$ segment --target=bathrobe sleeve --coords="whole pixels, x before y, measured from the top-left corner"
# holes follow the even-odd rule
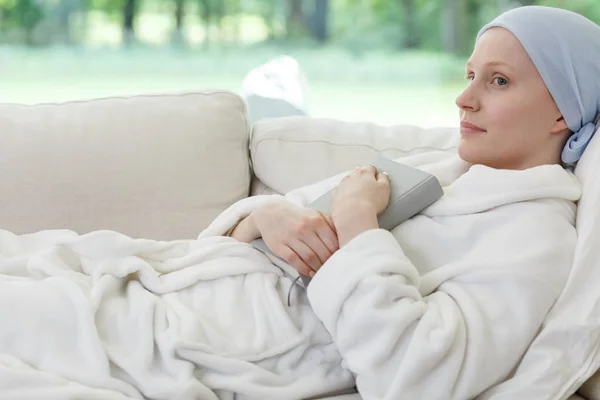
[[[348,172],[344,172],[313,184],[294,190],[284,195],[261,195],[245,198],[233,204],[216,217],[208,227],[201,232],[197,239],[213,236],[229,236],[240,221],[248,216],[255,210],[261,207],[278,202],[287,202],[302,207],[306,207],[314,200],[323,194],[332,189],[340,182]]]
[[[505,240],[501,258],[488,254],[471,255],[468,261],[460,260],[437,271],[448,276],[437,279],[442,283],[427,294],[420,293],[421,277],[390,231],[376,229],[367,231],[357,236],[328,260],[315,276],[308,288],[309,300],[315,312],[332,336],[349,369],[355,374],[357,387],[364,400],[379,399],[470,399],[506,377],[516,365],[535,335],[548,311],[557,298],[568,273],[575,241],[574,230],[558,222],[551,229],[567,228],[560,231],[542,231],[535,226],[525,227],[515,234],[510,228],[506,232],[490,233],[490,240]]]
[[[347,174],[352,172],[348,170],[314,183],[293,190],[283,195],[261,195],[245,198],[233,204],[216,217],[209,226],[200,233],[199,238],[214,236],[228,236],[239,222],[258,208],[276,202],[286,201],[302,207],[306,207],[320,196],[336,187]],[[396,160],[419,169],[431,165],[440,165],[438,179],[443,184],[449,184],[462,173],[462,165],[448,167],[456,163],[456,157],[450,153],[439,151],[414,155]]]

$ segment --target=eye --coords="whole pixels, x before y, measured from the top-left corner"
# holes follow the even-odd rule
[[[464,78],[470,81],[472,81],[474,79],[474,75],[473,74],[469,74]]]
[[[493,82],[500,86],[504,86],[504,85],[508,84],[508,80],[502,77],[497,77],[493,79]]]

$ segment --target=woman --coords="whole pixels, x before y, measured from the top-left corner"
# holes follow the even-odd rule
[[[471,399],[504,380],[517,365],[564,286],[570,269],[576,240],[574,218],[581,187],[573,174],[560,163],[575,163],[594,131],[593,119],[600,109],[600,27],[578,15],[553,8],[526,7],[509,11],[482,29],[466,69],[469,85],[456,101],[462,118],[459,158],[431,153],[402,160],[437,175],[446,192],[440,200],[390,232],[378,229],[376,216],[386,207],[389,195],[388,178],[367,166],[283,196],[256,196],[240,201],[224,212],[196,240],[170,243],[131,239],[113,232],[101,231],[79,236],[71,232],[44,232],[20,237],[0,229],[0,398],[173,399],[294,399],[316,397],[357,387],[364,399]],[[293,290],[291,306],[285,306],[293,282],[248,242],[261,235],[268,246],[302,272],[314,274],[307,291]],[[303,205],[335,186],[330,217],[305,209]]]
[[[389,196],[388,178],[369,166],[358,168],[344,178],[334,191],[329,217],[287,201],[257,207],[233,229],[231,236],[245,243],[262,236],[269,248],[301,272],[314,277],[307,291],[310,304],[331,335],[364,398],[470,399],[506,378],[519,361],[566,282],[576,241],[574,225],[575,203],[581,194],[578,182],[566,166],[576,162],[595,131],[594,119],[600,110],[600,27],[578,14],[548,7],[521,7],[503,14],[480,30],[473,53],[466,65],[467,88],[456,99],[461,119],[460,159],[424,166],[417,161],[404,160],[438,175],[445,187],[445,197],[421,214],[390,232],[378,230],[377,215],[386,208]]]

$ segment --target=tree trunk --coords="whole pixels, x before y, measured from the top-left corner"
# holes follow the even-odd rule
[[[181,32],[183,28],[183,23],[185,12],[185,0],[175,0],[175,14],[176,30],[180,32]]]
[[[72,44],[71,25],[71,14],[75,11],[76,5],[74,1],[68,0],[62,0],[59,5],[57,18],[58,24],[59,40],[66,44]]]
[[[481,20],[481,16],[482,6],[479,0],[468,0],[467,4],[468,32],[468,43],[471,50],[474,43],[475,38],[477,34],[481,28],[484,21]]]
[[[445,0],[443,15],[443,19],[442,40],[444,51],[455,54],[465,54],[468,50],[468,18],[466,10],[466,0]]]
[[[184,44],[184,37],[183,33],[184,23],[185,10],[186,0],[175,0],[175,10],[174,14],[175,20],[175,30],[172,37],[172,43],[177,46]]]
[[[214,16],[217,22],[218,32],[218,41],[222,42],[225,30],[224,27],[224,23],[225,17],[227,13],[225,0],[222,0],[216,3],[214,12]]]
[[[136,5],[136,0],[126,0],[123,9],[123,40],[126,45],[130,45],[133,41],[135,37],[135,23]]]
[[[1,33],[5,33],[7,29],[7,13],[6,9],[2,8],[0,8],[0,31]]]
[[[304,17],[302,4],[302,0],[289,0],[289,11],[286,29],[287,37],[298,37],[303,33],[304,29]]]
[[[419,48],[420,44],[420,40],[417,22],[416,13],[415,0],[402,0],[402,4],[404,13],[404,23],[405,27],[404,36],[404,42],[403,44],[404,48],[413,49]]]
[[[272,40],[276,39],[275,28],[276,16],[276,12],[274,7],[266,7],[263,8],[262,18],[267,29],[267,36],[268,40]]]
[[[16,14],[15,16],[18,20],[18,26],[23,30],[25,43],[28,45],[32,45],[36,44],[36,29],[42,20],[43,15],[42,10],[38,4],[33,2],[33,0],[20,0],[12,10]]]
[[[232,33],[235,43],[238,43],[240,39],[241,26],[240,25],[241,11],[241,7],[240,0],[230,0],[231,7],[230,8],[229,15],[233,17],[231,19],[233,24],[232,29]]]
[[[315,4],[314,13],[312,20],[312,32],[314,37],[321,43],[325,43],[328,38],[328,21],[330,5],[329,4],[329,0],[315,0]]]
[[[80,5],[80,21],[78,34],[83,40],[89,31],[89,22],[90,0],[81,0]]]
[[[200,0],[201,6],[201,18],[204,24],[205,31],[205,35],[204,46],[209,47],[211,43],[211,33],[212,11],[211,5],[212,5],[210,0]]]

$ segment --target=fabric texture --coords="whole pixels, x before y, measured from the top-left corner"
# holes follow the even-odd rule
[[[249,150],[249,127],[243,100],[234,93],[222,91],[207,91],[194,93],[147,95],[79,101],[57,104],[24,105],[0,104],[0,194],[0,227],[16,233],[27,233],[41,230],[66,228],[82,233],[103,229],[110,229],[132,236],[159,240],[192,239],[226,208],[249,194],[250,181]]]
[[[3,323],[0,327],[0,398],[35,399],[50,393],[56,398],[234,399],[252,399],[308,398],[353,387],[356,381],[364,399],[387,398],[467,399],[506,377],[516,364],[566,282],[576,238],[573,226],[580,187],[576,177],[556,165],[525,171],[498,171],[483,167],[470,168],[452,155],[439,152],[437,160],[424,153],[403,160],[437,175],[446,191],[444,198],[391,232],[376,229],[364,232],[336,253],[314,277],[308,292],[293,290],[292,307],[283,306],[292,280],[252,246],[221,235],[257,207],[284,200],[301,205],[313,200],[341,180],[343,174],[281,196],[261,196],[243,199],[221,213],[197,239],[165,242],[132,238],[109,230],[81,235],[71,231],[44,231],[22,236],[0,230],[0,305]],[[506,299],[500,308],[498,298]]]
[[[477,40],[491,27],[502,27],[513,33],[521,43],[537,68],[573,135],[569,139],[562,154],[563,163],[574,163],[579,160],[595,131],[594,121],[600,110],[600,45],[600,26],[579,14],[562,9],[542,6],[525,6],[512,9],[502,14],[481,29],[477,36]]]
[[[532,178],[519,182],[524,175],[495,171],[482,167],[473,168],[446,188],[446,195],[420,215],[399,226],[392,233],[380,230],[369,231],[357,237],[334,255],[316,275],[308,288],[308,294],[315,311],[332,335],[349,367],[357,376],[357,386],[364,399],[391,398],[471,399],[508,376],[537,332],[547,312],[561,293],[568,276],[576,240],[573,226],[575,207],[566,200],[578,198],[578,185],[565,175],[565,187],[573,191],[565,198],[550,195],[540,188],[563,180],[560,166],[528,172]],[[503,193],[502,199],[541,196],[539,201],[508,204],[490,193],[497,191]],[[564,205],[566,214],[549,216]],[[495,248],[501,242],[508,247]],[[526,180],[534,185],[527,188]]]
[[[455,153],[460,139],[458,128],[435,128],[425,129],[417,126],[399,125],[385,127],[370,123],[352,123],[329,119],[302,117],[288,117],[261,121],[254,126],[251,138],[250,149],[255,176],[262,183],[256,185],[256,192],[264,189],[263,185],[279,193],[286,193],[372,161],[381,156],[394,159],[420,153],[436,151]]]
[[[574,201],[580,197],[579,183],[570,173],[557,166],[540,168],[526,173],[477,168],[458,179],[463,167],[453,155],[438,153],[435,161],[428,152],[401,160],[436,174],[447,190],[445,197],[418,216],[391,232],[376,230],[366,232],[335,254],[312,280],[308,293],[311,304],[340,349],[348,367],[357,377],[357,383],[364,399],[387,398],[470,398],[508,376],[535,335],[547,312],[560,294],[568,276],[576,240],[574,227],[575,209]],[[256,199],[247,199],[222,214],[202,235],[218,235],[262,203]],[[284,198],[305,206],[343,179],[343,173],[324,181],[288,193]],[[498,308],[498,297],[512,303]],[[494,249],[500,241],[508,246]],[[545,238],[532,243],[531,237]]]
[[[294,300],[295,307],[288,309],[284,300],[291,283],[262,253],[251,246],[227,237],[162,242],[129,237],[113,231],[97,231],[82,235],[66,230],[43,231],[19,236],[0,230],[0,312],[3,322],[0,328],[0,398],[30,400],[43,398],[64,399],[153,399],[174,400],[203,399],[210,400],[307,398],[355,386],[351,373],[341,367],[341,359],[327,332],[312,311],[305,296]]]
[[[595,384],[592,377],[600,367],[600,292],[598,288],[600,284],[600,249],[597,244],[600,233],[600,182],[597,177],[598,167],[600,163],[600,137],[596,134],[574,171],[582,185],[582,195],[578,205],[576,224],[578,238],[571,273],[565,289],[545,320],[542,328],[524,356],[518,367],[505,382],[491,389],[481,398],[495,400],[530,399],[563,400],[576,391],[591,377],[592,381],[584,390],[588,396]]]

